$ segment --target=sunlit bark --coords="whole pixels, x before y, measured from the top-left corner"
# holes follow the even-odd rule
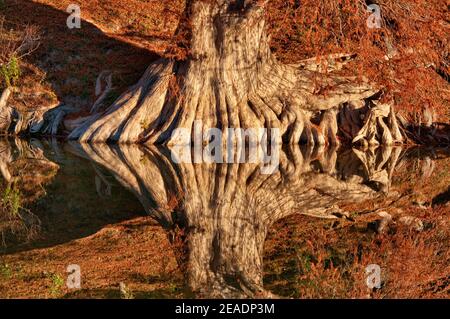
[[[143,143],[175,145],[190,142],[183,136],[179,136],[177,128],[192,130],[196,120],[202,120],[204,130],[211,128],[254,128],[279,129],[281,134],[278,142],[293,144],[303,143],[338,145],[337,133],[341,127],[351,140],[355,139],[366,144],[394,144],[403,140],[396,121],[396,117],[391,106],[383,107],[383,113],[372,108],[367,101],[381,90],[368,82],[359,82],[355,79],[331,75],[336,70],[352,60],[352,55],[333,55],[319,59],[315,58],[303,61],[295,65],[284,65],[271,53],[264,15],[266,1],[232,1],[228,0],[208,1],[196,0],[188,5],[192,29],[190,53],[186,61],[178,62],[161,59],[150,66],[140,81],[126,92],[110,107],[104,112],[95,114],[72,131],[69,138],[87,142]],[[348,111],[358,113],[358,117],[347,115]],[[176,81],[178,88],[177,93],[173,86]],[[354,129],[350,132],[345,129],[349,126]],[[348,106],[360,105],[356,109]]]

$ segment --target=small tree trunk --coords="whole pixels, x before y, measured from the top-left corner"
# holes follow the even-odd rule
[[[314,58],[295,65],[284,65],[278,62],[270,50],[264,15],[265,1],[232,1],[228,0],[208,1],[196,0],[188,5],[192,29],[190,53],[188,61],[176,62],[162,59],[151,65],[139,82],[125,93],[104,113],[96,114],[70,134],[70,138],[88,142],[102,142],[145,143],[175,145],[191,143],[194,137],[177,134],[177,127],[192,131],[196,120],[202,121],[203,131],[212,128],[224,129],[229,128],[256,128],[279,129],[281,134],[278,142],[297,143],[303,141],[310,144],[337,144],[338,128],[347,124],[338,122],[338,114],[343,112],[343,104],[368,99],[380,90],[367,83],[357,84],[354,79],[327,75],[329,72],[339,68],[350,60],[346,55],[335,55],[326,58],[326,68]],[[363,139],[372,139],[373,133],[379,143],[391,144],[402,140],[400,136],[391,134],[391,138],[386,137],[386,129],[390,130],[395,123],[384,124],[384,114],[376,114],[368,117],[371,135],[355,134],[351,138],[363,135]],[[364,123],[351,123],[361,129]],[[311,122],[312,118],[320,119],[318,123]]]

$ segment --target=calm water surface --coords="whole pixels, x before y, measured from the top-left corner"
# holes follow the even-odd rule
[[[273,277],[265,275],[267,238],[274,237],[271,229],[287,218],[297,215],[308,216],[309,220],[330,221],[330,225],[355,222],[359,215],[376,214],[378,210],[407,196],[411,205],[430,207],[437,201],[445,202],[448,198],[448,166],[438,166],[444,182],[436,180],[436,190],[431,197],[411,196],[411,182],[418,178],[425,180],[435,175],[437,162],[446,160],[448,150],[408,150],[400,148],[382,148],[366,150],[284,147],[280,154],[280,168],[272,174],[263,174],[259,163],[225,164],[177,164],[172,161],[170,149],[136,146],[83,145],[52,140],[34,140],[3,140],[0,144],[0,168],[3,179],[3,202],[11,203],[9,189],[18,189],[21,197],[20,219],[32,236],[20,236],[20,224],[14,224],[16,231],[11,231],[11,218],[2,217],[3,257],[39,249],[47,249],[95,234],[107,225],[116,224],[142,216],[150,216],[163,228],[171,242],[175,241],[174,230],[181,232],[183,240],[182,256],[176,260],[183,270],[186,287],[200,296],[215,297],[244,296],[250,292],[270,296],[267,285],[277,294],[290,295]]]

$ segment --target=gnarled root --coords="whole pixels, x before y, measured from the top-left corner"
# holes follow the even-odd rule
[[[142,143],[176,145],[193,143],[196,123],[202,122],[199,134],[205,136],[210,129],[220,129],[224,134],[223,139],[227,140],[226,129],[279,129],[280,137],[275,143],[282,143],[281,137],[289,143],[296,144],[305,139],[307,143],[336,145],[338,128],[337,115],[342,103],[370,98],[380,90],[367,83],[356,83],[355,79],[329,75],[328,73],[339,69],[355,57],[347,55],[333,55],[326,57],[325,65],[313,59],[302,61],[296,65],[285,65],[279,62],[271,52],[264,19],[263,5],[249,5],[243,14],[239,14],[217,3],[194,1],[192,5],[192,27],[191,54],[188,60],[177,63],[162,59],[151,65],[137,85],[132,87],[104,112],[95,114],[70,134],[68,138],[88,142]],[[317,121],[309,121],[318,114]]]
[[[11,90],[10,88],[6,88],[2,93],[0,97],[0,130],[6,133],[9,129],[12,121],[13,115],[13,110],[7,106],[7,102],[11,94]]]
[[[403,142],[403,137],[398,126],[397,119],[392,106],[388,104],[379,103],[372,106],[366,114],[364,121],[364,125],[353,139],[352,143],[362,143],[366,146],[373,146],[382,144],[385,145],[389,145],[398,144]],[[385,121],[387,118],[387,124]]]
[[[145,130],[157,125],[152,119],[158,119],[156,115],[163,113],[169,81],[172,74],[173,63],[166,60],[162,60],[150,66],[140,81],[126,92],[107,110],[103,113],[99,113],[95,114],[89,118],[69,135],[69,139],[77,139],[81,141],[108,142],[106,141],[135,143],[140,140],[140,136]],[[159,117],[159,121],[164,120]]]
[[[352,85],[340,78],[325,80],[323,85],[335,84],[335,89],[321,98],[314,93],[314,87],[306,82],[310,76],[309,72],[282,65],[275,61],[269,63],[273,66],[266,72],[256,75],[258,84],[243,90],[243,83],[222,83],[230,81],[238,75],[230,75],[220,70],[205,70],[199,65],[180,65],[165,60],[161,60],[149,68],[139,83],[131,88],[124,94],[105,112],[94,114],[70,133],[69,138],[87,142],[107,142],[130,143],[144,142],[154,144],[180,145],[193,142],[194,121],[201,121],[202,125],[200,135],[205,136],[208,129],[217,128],[224,132],[228,128],[279,130],[284,142],[292,144],[305,143],[313,145],[338,145],[339,120],[344,104],[355,98],[363,101],[378,92],[367,85]],[[184,69],[185,77],[179,98],[170,93],[170,81],[174,71]],[[181,136],[176,133],[180,128],[188,131],[190,136]],[[201,74],[209,80],[202,79]],[[229,88],[236,85],[234,89]]]
[[[279,130],[279,136],[275,143],[286,142],[292,144],[302,142],[313,145],[338,145],[339,125],[350,126],[350,138],[357,142],[365,137],[370,143],[392,144],[401,140],[393,111],[385,112],[379,108],[364,109],[369,112],[365,123],[341,123],[349,117],[342,113],[343,105],[354,103],[363,105],[380,91],[375,85],[349,77],[333,75],[333,71],[339,70],[353,59],[352,55],[332,55],[318,59],[305,60],[295,65],[286,65],[279,62],[271,52],[264,17],[263,3],[244,5],[243,10],[234,12],[227,1],[211,2],[193,1],[190,10],[192,14],[192,34],[190,56],[186,61],[176,62],[161,59],[150,66],[139,82],[125,93],[105,111],[101,112],[99,106],[104,100],[103,96],[112,86],[110,76],[103,74],[98,78],[97,92],[100,96],[102,79],[107,82],[107,88],[92,108],[94,114],[70,133],[69,138],[85,142],[144,143],[153,144],[182,145],[192,143],[198,133],[206,144],[209,129],[222,130],[224,140],[228,140],[227,128]],[[388,125],[383,121],[385,115],[389,120]],[[197,122],[201,122],[200,129],[195,128]]]
[[[30,127],[29,129],[30,133],[35,134],[51,135],[54,136],[61,132],[63,122],[65,117],[69,114],[77,112],[75,108],[68,106],[60,105],[44,113],[41,111],[37,111],[33,113],[31,118],[27,122],[26,126]]]

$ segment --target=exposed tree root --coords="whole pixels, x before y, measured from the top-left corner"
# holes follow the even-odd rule
[[[107,111],[102,114],[95,114],[82,125],[73,131],[68,138],[84,141],[106,142],[107,141],[138,142],[141,134],[150,119],[157,117],[157,113],[161,113],[168,87],[172,69],[173,63],[166,61],[161,61],[152,65],[146,72],[142,79],[119,98]]]
[[[380,103],[369,109],[365,116],[364,125],[353,139],[353,143],[363,141],[363,144],[372,146],[381,144],[386,145],[390,145],[403,142],[403,137],[400,131],[394,111],[391,105]],[[385,118],[388,122],[386,125]]]
[[[88,142],[140,143],[176,145],[193,143],[195,122],[202,121],[202,128],[199,134],[205,136],[209,129],[215,128],[223,131],[227,140],[225,129],[279,129],[279,143],[321,145],[337,145],[341,140],[366,145],[391,145],[403,142],[415,132],[406,133],[398,121],[393,105],[382,104],[377,98],[383,89],[366,80],[339,76],[335,73],[356,58],[351,54],[336,54],[308,59],[295,64],[287,65],[280,63],[271,52],[264,17],[265,1],[256,2],[223,0],[209,1],[189,1],[188,10],[192,28],[191,32],[190,54],[186,61],[177,62],[161,59],[150,66],[138,83],[129,89],[116,101],[104,111],[103,106],[112,89],[112,74],[104,70],[98,77],[95,90],[98,98],[91,108],[92,115],[86,118],[65,120],[67,109],[52,110],[45,117],[42,111],[23,115],[18,112],[14,132],[28,130],[32,133],[56,135],[63,123],[69,132],[69,139]],[[178,129],[183,129],[192,133],[187,136]],[[3,124],[8,120],[9,113],[5,113]]]
[[[40,133],[46,135],[56,136],[61,130],[62,125],[66,116],[69,114],[77,112],[76,109],[69,106],[64,105],[60,105],[50,110],[43,114],[42,112],[35,112],[32,118],[29,118],[27,126],[30,126],[29,131],[33,134]]]
[[[9,98],[11,94],[11,89],[9,88],[5,88],[7,89],[4,89],[0,97],[0,129],[2,132],[6,132],[9,130],[11,123],[13,119],[13,111],[12,109],[8,107],[7,103]]]
[[[162,59],[150,66],[140,81],[126,92],[106,111],[92,115],[85,123],[72,131],[68,138],[88,142],[142,143],[175,145],[192,143],[195,121],[203,121],[202,136],[210,128],[217,128],[223,131],[227,128],[251,128],[280,129],[280,142],[295,144],[302,142],[321,145],[337,145],[340,126],[351,126],[350,139],[369,138],[369,143],[393,144],[402,140],[396,124],[395,114],[378,113],[365,106],[364,111],[369,114],[365,123],[360,123],[360,119],[347,124],[346,104],[357,104],[368,105],[370,98],[381,90],[368,83],[358,83],[356,79],[333,76],[328,73],[341,69],[355,57],[350,55],[334,55],[325,57],[320,61],[316,59],[305,60],[295,65],[283,65],[271,54],[261,6],[246,7],[245,14],[230,12],[221,5],[196,1],[192,6],[192,25],[191,58],[184,62],[173,62]],[[180,127],[193,133],[188,136],[179,133]],[[389,125],[384,125],[384,117],[389,118]],[[92,111],[98,110],[96,102]]]

